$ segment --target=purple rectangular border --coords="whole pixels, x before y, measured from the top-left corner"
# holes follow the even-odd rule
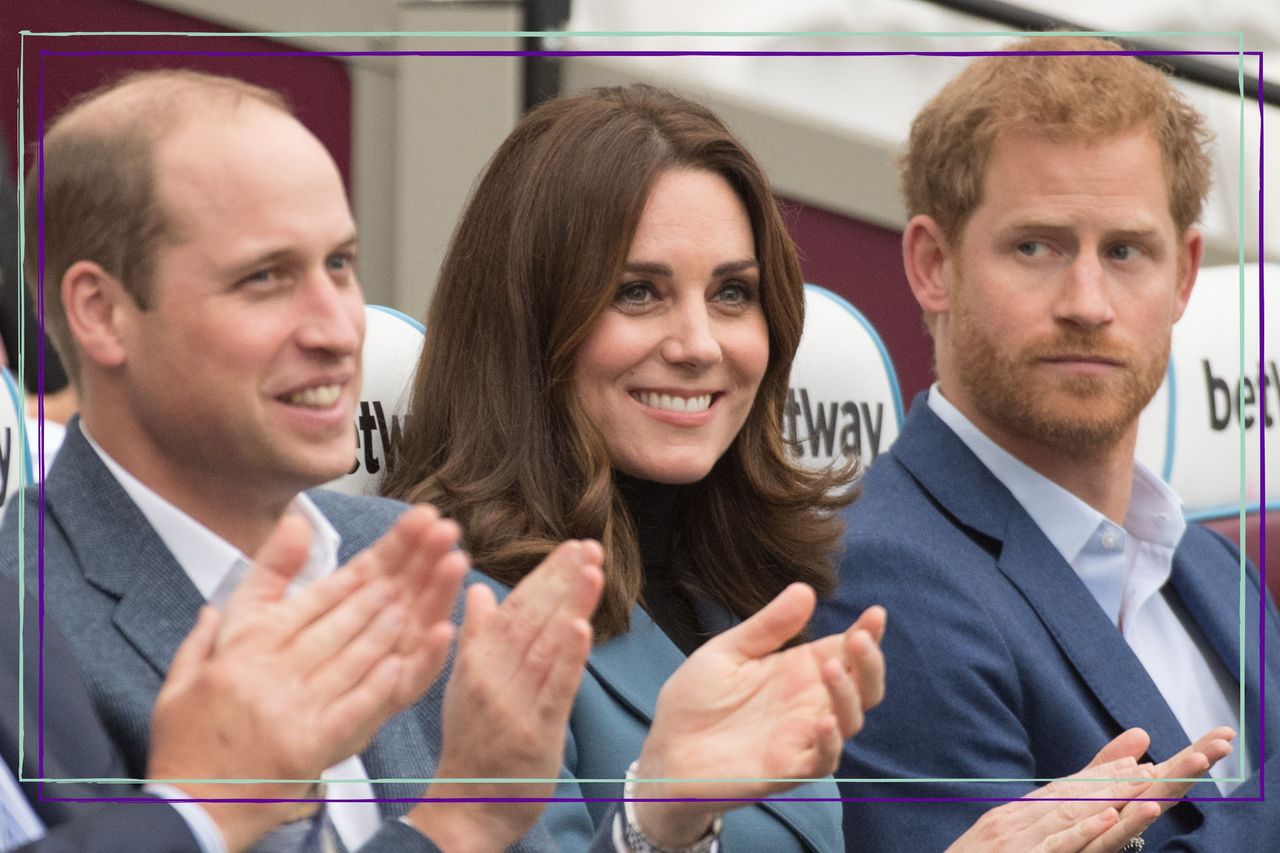
[[[40,50],[38,94],[38,171],[37,209],[40,214],[38,258],[37,316],[41,337],[36,354],[38,436],[37,463],[44,472],[45,450],[45,287],[45,56],[118,56],[141,55],[198,56],[424,56],[956,56],[1096,56],[1116,54],[1126,56],[1257,56],[1260,82],[1262,78],[1262,51],[1161,50],[894,51],[544,50],[299,51],[218,51],[184,50],[64,51]],[[37,705],[38,709],[38,769],[45,776],[45,479],[41,475],[37,528],[38,617]],[[350,802],[405,803],[434,802],[504,803],[536,802],[607,803],[623,802],[622,798],[522,798],[518,797],[472,798],[374,798],[360,799],[284,799],[274,798],[176,799],[172,802],[266,803],[285,802]],[[1265,361],[1265,305],[1263,291],[1263,189],[1262,138],[1266,105],[1260,84],[1258,94],[1258,361]],[[713,802],[811,802],[922,803],[946,802],[1003,803],[1017,800],[988,797],[767,797],[758,799],[718,799]],[[1266,671],[1266,497],[1260,503],[1260,564],[1261,592],[1258,601],[1258,650],[1261,673]],[[1154,802],[1258,803],[1267,800],[1263,774],[1258,775],[1258,797],[1205,797],[1149,798]],[[45,780],[37,784],[37,797],[48,802],[104,802],[113,803],[162,802],[149,797],[44,797]],[[1266,689],[1258,691],[1258,754],[1265,754]],[[1266,429],[1258,432],[1261,495],[1266,496]],[[630,802],[701,802],[700,798],[653,799],[632,798]],[[1095,799],[1075,796],[1071,798],[1038,798],[1045,800]],[[82,33],[86,35],[111,35],[107,33]]]

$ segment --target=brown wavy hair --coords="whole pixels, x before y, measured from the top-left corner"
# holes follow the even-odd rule
[[[769,364],[743,429],[706,478],[692,486],[676,545],[691,561],[694,588],[742,618],[757,611],[791,581],[806,581],[823,594],[834,586],[831,558],[842,528],[835,510],[852,499],[853,464],[825,471],[807,471],[789,459],[781,427],[789,374],[804,324],[803,282],[797,255],[762,169],[720,120],[702,105],[646,84],[593,90],[543,104],[526,115],[492,157],[454,234],[426,320],[426,341],[415,380],[403,454],[382,488],[385,494],[405,500],[433,502],[461,523],[476,566],[507,584],[517,583],[563,538],[597,538],[605,547],[605,590],[593,622],[597,640],[624,633],[642,587],[642,569],[634,525],[617,490],[605,441],[578,406],[572,384],[576,356],[597,319],[611,303],[645,202],[658,174],[671,169],[702,169],[723,177],[743,201],[752,225],[770,346]]]

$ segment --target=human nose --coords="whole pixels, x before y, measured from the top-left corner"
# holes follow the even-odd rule
[[[364,319],[363,298],[359,286],[352,281],[336,281],[326,273],[316,272],[302,290],[303,297],[297,307],[300,318],[297,337],[300,345],[305,349],[326,351],[341,355],[352,354],[363,345]]]
[[[699,301],[673,313],[670,327],[663,344],[662,353],[665,360],[672,364],[703,367],[716,363],[721,359],[721,347],[707,306]]]
[[[1098,257],[1091,252],[1080,252],[1066,271],[1066,277],[1055,305],[1055,315],[1058,320],[1085,328],[1097,328],[1110,323],[1115,316],[1105,271]]]

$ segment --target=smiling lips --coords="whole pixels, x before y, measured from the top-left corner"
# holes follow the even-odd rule
[[[649,391],[632,391],[631,396],[643,405],[660,410],[682,413],[696,414],[707,411],[710,407],[716,395],[708,393],[689,397]]]
[[[341,395],[343,386],[339,384],[330,384],[310,387],[298,390],[282,396],[280,399],[287,404],[309,408],[322,409],[331,407],[336,403]]]

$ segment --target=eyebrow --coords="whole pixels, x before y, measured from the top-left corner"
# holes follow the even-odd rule
[[[266,266],[272,266],[295,258],[298,254],[296,250],[289,247],[285,247],[254,256],[232,266],[232,271],[250,271]],[[326,252],[326,257],[335,253],[354,250],[358,245],[358,235],[353,231],[349,236],[334,246]]]
[[[623,268],[626,272],[669,277],[673,276],[672,268],[667,264],[656,262],[636,261],[638,262],[627,262]],[[714,277],[722,276],[759,268],[759,262],[755,259],[744,259],[722,263],[716,266],[711,272]]]
[[[1005,234],[1018,235],[1025,233],[1043,233],[1057,237],[1074,233],[1075,229],[1071,225],[1054,222],[1028,219],[1011,223],[1000,231]],[[1105,230],[1108,240],[1129,240],[1133,241],[1148,240],[1160,237],[1161,229],[1156,226],[1140,226],[1136,227]]]

